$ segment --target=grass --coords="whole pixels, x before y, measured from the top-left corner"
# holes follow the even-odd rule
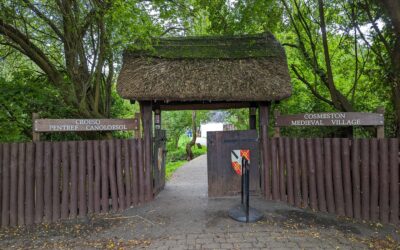
[[[182,135],[179,140],[178,143],[178,148],[172,147],[172,145],[168,144],[167,143],[166,172],[166,180],[169,180],[177,169],[189,161],[186,161],[186,145],[191,139],[185,135]],[[206,153],[207,153],[207,147],[203,146],[199,149],[197,145],[192,146],[192,151],[193,153],[195,158]]]
[[[188,162],[184,160],[181,161],[171,162],[170,162],[166,164],[166,180],[169,180],[172,176],[175,171],[180,167],[186,163]]]

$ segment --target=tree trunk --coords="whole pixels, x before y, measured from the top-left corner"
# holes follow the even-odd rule
[[[192,139],[191,141],[187,143],[186,148],[187,160],[189,161],[193,159],[194,157],[192,150],[192,147],[195,145],[197,136],[196,130],[197,132],[196,117],[196,111],[192,111]]]
[[[396,116],[396,134],[400,139],[400,1],[396,0],[383,0],[379,1],[389,17],[394,30],[395,36],[395,40],[394,47],[391,52],[391,69],[392,91],[393,105],[394,105]]]

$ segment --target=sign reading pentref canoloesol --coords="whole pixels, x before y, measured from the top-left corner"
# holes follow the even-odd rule
[[[377,113],[371,113],[349,112],[333,112],[331,113],[312,113],[289,115],[280,115],[276,117],[275,125],[279,127],[284,126],[380,126],[384,125],[384,118],[383,114]]]
[[[136,130],[138,127],[138,119],[37,119],[34,123],[34,132],[62,132],[85,131],[117,131]]]

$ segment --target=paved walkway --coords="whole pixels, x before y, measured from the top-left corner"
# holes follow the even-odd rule
[[[135,235],[149,240],[150,245],[145,246],[151,249],[301,249],[365,249],[371,244],[375,244],[375,237],[383,236],[395,231],[391,228],[379,229],[380,233],[376,233],[376,228],[343,220],[337,220],[335,216],[297,209],[278,203],[267,202],[257,197],[251,197],[251,205],[260,210],[266,215],[262,221],[252,224],[247,224],[234,221],[228,217],[227,210],[240,202],[239,197],[231,198],[208,199],[207,194],[207,156],[200,156],[179,169],[177,171],[154,202],[139,208],[131,209],[125,212],[125,216],[135,216],[135,227],[126,226],[119,227],[118,231],[111,234],[127,239],[131,239]]]
[[[179,169],[154,201],[145,205],[129,209],[122,213],[109,216],[101,215],[90,219],[48,226],[44,225],[31,229],[25,229],[10,231],[0,231],[0,249],[6,248],[13,249],[17,248],[64,249],[97,249],[101,248],[116,249],[269,249],[350,249],[383,248],[392,249],[399,245],[392,239],[398,239],[399,235],[395,228],[391,227],[358,223],[343,219],[338,219],[334,216],[290,207],[284,204],[273,202],[267,202],[261,198],[251,197],[251,205],[263,212],[265,216],[263,220],[256,223],[250,224],[236,222],[230,219],[226,213],[229,208],[239,203],[239,197],[231,198],[208,199],[207,194],[207,183],[206,156],[200,156]]]

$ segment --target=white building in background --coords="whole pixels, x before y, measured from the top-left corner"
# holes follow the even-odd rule
[[[200,126],[200,134],[198,138],[197,136],[196,143],[201,143],[199,144],[206,145],[207,143],[207,132],[212,131],[221,131],[234,130],[234,126],[232,124],[228,124],[221,122],[208,122],[210,123],[202,124]]]

